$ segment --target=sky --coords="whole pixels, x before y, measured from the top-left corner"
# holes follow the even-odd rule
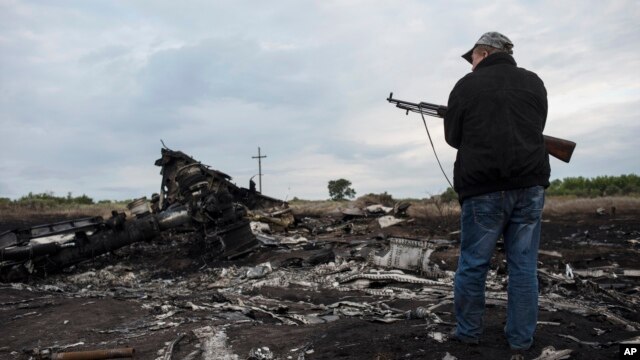
[[[161,142],[231,176],[236,184],[247,188],[249,179],[258,173],[258,146],[262,154],[262,193],[282,199],[328,199],[327,181],[342,178],[350,180],[358,195],[387,192],[397,198],[423,198],[443,192],[448,185],[433,155],[419,114],[406,115],[384,100],[392,90],[398,99],[445,104],[453,84],[472,69],[461,57],[485,31],[499,31],[512,39],[517,65],[536,72],[544,81],[549,97],[549,112],[545,134],[572,140],[578,144],[570,164],[551,158],[552,179],[640,173],[640,1],[468,1],[294,0],[248,1],[83,0],[31,1],[0,0],[0,193],[0,197],[17,198],[28,193],[52,192],[60,196],[85,194],[97,200],[137,198],[159,192],[161,176],[154,162],[160,156]],[[444,142],[442,119],[427,118],[437,153],[451,179],[456,151]]]

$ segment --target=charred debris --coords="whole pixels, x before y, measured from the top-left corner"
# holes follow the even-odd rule
[[[6,282],[26,279],[32,276],[42,277],[78,263],[137,242],[150,241],[165,231],[193,232],[220,258],[233,259],[255,249],[259,244],[251,232],[247,215],[254,211],[278,209],[285,213],[289,207],[286,202],[260,194],[253,186],[249,189],[239,187],[232,183],[229,175],[204,165],[182,152],[162,148],[162,157],[154,163],[161,168],[162,180],[160,194],[154,194],[149,202],[145,196],[127,205],[133,217],[128,219],[124,213],[113,211],[110,219],[104,220],[100,217],[83,218],[9,231],[0,234],[0,279]]]
[[[292,359],[331,358],[345,354],[378,358],[371,345],[357,346],[361,334],[349,339],[350,327],[360,327],[374,337],[378,330],[363,323],[383,325],[400,337],[407,332],[420,342],[391,357],[453,359],[469,356],[449,336],[455,321],[452,314],[453,279],[459,244],[456,228],[435,237],[419,231],[420,227],[408,213],[409,203],[379,204],[347,208],[327,216],[317,217],[295,214],[286,202],[265,196],[251,186],[247,189],[232,184],[230,176],[207,166],[181,152],[162,148],[162,157],[155,162],[162,169],[161,193],[129,203],[130,216],[114,211],[109,219],[91,217],[13,230],[0,234],[0,279],[6,283],[2,288],[17,292],[15,300],[0,302],[0,310],[16,311],[8,326],[38,315],[39,308],[50,306],[54,298],[90,298],[87,304],[115,297],[149,313],[92,328],[84,341],[70,344],[39,340],[21,343],[32,346],[21,351],[32,358],[52,358],[55,353],[90,351],[124,351],[147,358],[166,359]],[[605,223],[595,230],[618,241],[606,243],[598,240],[594,230],[563,235],[541,247],[539,270],[541,313],[535,357],[542,359],[565,359],[577,353],[615,354],[618,342],[640,342],[640,273],[637,266],[639,229],[623,230],[616,224]],[[499,255],[487,278],[487,305],[502,309],[506,306],[507,271]],[[282,326],[308,326],[310,331],[276,341],[267,333],[285,331]],[[162,264],[184,271],[169,272],[146,258],[158,255],[171,258]],[[328,342],[311,334],[333,328],[343,329]],[[151,353],[135,343],[164,338]],[[115,251],[126,252],[126,256],[110,256]],[[2,349],[16,353],[17,349],[7,346]],[[40,293],[25,298],[23,292]]]

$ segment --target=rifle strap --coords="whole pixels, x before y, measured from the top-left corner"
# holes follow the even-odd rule
[[[429,132],[426,121],[422,112],[420,112],[423,121],[428,137],[430,143],[434,154],[438,164],[445,178],[452,189],[454,188],[451,182],[445,172],[443,168],[439,159]]]

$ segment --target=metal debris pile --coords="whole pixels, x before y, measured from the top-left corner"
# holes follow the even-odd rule
[[[0,280],[7,281],[23,280],[35,276],[45,276],[94,257],[137,242],[153,240],[164,231],[173,230],[197,233],[203,243],[212,248],[212,252],[217,256],[230,259],[250,252],[258,245],[250,231],[247,215],[250,209],[260,209],[270,207],[287,207],[286,203],[263,195],[252,189],[241,188],[232,183],[230,176],[200,163],[184,153],[163,148],[161,158],[154,163],[161,168],[162,180],[159,194],[152,194],[151,202],[146,197],[138,199],[127,205],[133,218],[128,219],[125,213],[113,211],[111,218],[104,220],[100,217],[77,219],[23,229],[10,230],[0,234]]]
[[[13,231],[0,235],[2,246],[1,278],[9,280],[4,289],[34,294],[23,300],[0,303],[0,309],[31,309],[12,321],[38,316],[38,309],[65,297],[86,304],[112,298],[134,305],[143,315],[121,319],[115,324],[85,329],[94,335],[118,339],[99,343],[39,344],[37,349],[10,349],[14,355],[41,358],[76,348],[116,348],[156,334],[172,337],[156,350],[155,359],[291,359],[322,358],[313,341],[296,339],[280,348],[266,345],[259,336],[251,340],[250,349],[238,354],[239,345],[227,335],[236,327],[254,325],[294,327],[315,326],[326,327],[349,318],[387,326],[408,322],[421,327],[431,346],[445,346],[453,341],[448,335],[454,324],[452,313],[452,288],[458,242],[452,239],[392,235],[384,231],[389,227],[399,227],[395,233],[411,233],[414,220],[405,214],[409,204],[399,203],[392,207],[380,205],[343,209],[339,216],[316,218],[297,215],[287,204],[232,184],[229,176],[203,165],[182,153],[164,149],[157,165],[162,166],[162,191],[149,202],[141,200],[130,206],[133,220],[115,212],[110,220],[84,219]],[[588,258],[574,258],[563,250],[540,250],[540,307],[543,312],[573,314],[600,319],[602,325],[592,330],[602,335],[615,331],[626,335],[616,340],[596,341],[581,339],[572,334],[570,322],[541,320],[538,328],[556,328],[557,335],[568,342],[592,348],[607,348],[623,341],[639,341],[640,328],[637,312],[640,304],[640,270],[620,267],[614,260],[597,267],[579,268]],[[487,305],[500,308],[506,306],[507,268],[499,258],[487,277]],[[572,348],[544,347],[537,359],[563,359],[571,356]],[[617,251],[638,252],[638,240],[629,239],[624,246],[615,245]],[[576,247],[596,242],[583,233],[572,236]],[[437,358],[455,359],[455,351],[448,350]],[[31,283],[14,282],[31,277]]]

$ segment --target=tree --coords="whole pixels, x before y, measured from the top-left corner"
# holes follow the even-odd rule
[[[458,196],[454,189],[450,187],[448,187],[445,192],[443,192],[440,196],[440,200],[445,203],[458,200]]]
[[[329,180],[328,185],[329,194],[332,200],[343,200],[346,198],[353,198],[357,192],[353,188],[349,187],[353,184],[350,181],[342,178],[335,180]]]

